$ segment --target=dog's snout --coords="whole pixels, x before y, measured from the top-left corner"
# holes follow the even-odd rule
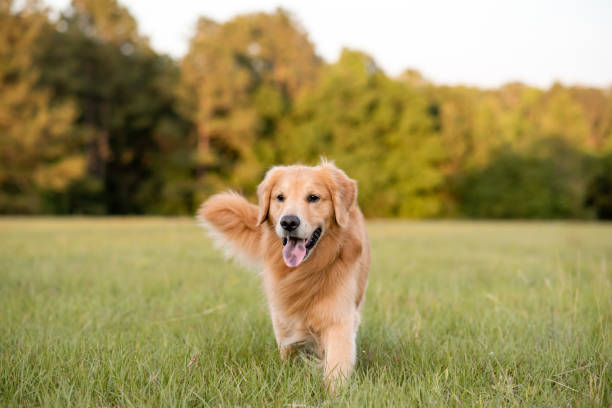
[[[297,216],[291,215],[286,215],[282,217],[281,216],[280,224],[283,229],[289,232],[294,231],[300,224],[300,220]]]

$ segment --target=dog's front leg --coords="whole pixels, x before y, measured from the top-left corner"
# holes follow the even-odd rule
[[[323,330],[321,334],[321,340],[325,358],[325,380],[331,392],[333,392],[335,387],[341,385],[351,374],[356,359],[355,332],[354,323],[353,319],[346,319],[341,322],[328,327]]]
[[[271,315],[274,333],[277,345],[279,349],[281,359],[284,360],[292,354],[291,347],[283,344],[285,342],[286,334],[286,329],[281,321],[279,317],[274,314]]]
[[[296,347],[295,343],[298,342],[304,338],[300,331],[297,331],[286,322],[281,319],[278,315],[273,314],[272,319],[273,327],[276,340],[280,355],[281,360],[285,360],[292,356],[296,352]]]

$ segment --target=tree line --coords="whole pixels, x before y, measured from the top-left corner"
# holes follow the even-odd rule
[[[415,70],[407,70],[398,77],[389,77],[368,54],[346,48],[334,63],[322,61],[301,25],[287,11],[241,15],[221,24],[205,17],[199,18],[186,55],[178,61],[155,51],[140,32],[133,16],[115,0],[73,0],[70,7],[52,19],[42,3],[30,0],[18,6],[14,0],[0,0],[0,214],[192,214],[204,197],[229,187],[252,197],[266,169],[278,163],[316,163],[322,155],[333,160],[359,182],[360,204],[368,217],[598,218],[612,219],[612,90],[556,84],[545,90],[514,82],[495,89],[436,85]]]

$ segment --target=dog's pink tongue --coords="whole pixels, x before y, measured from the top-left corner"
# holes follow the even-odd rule
[[[305,243],[306,239],[289,238],[286,244],[283,249],[283,256],[285,264],[290,267],[297,267],[301,263],[305,256],[306,252]]]

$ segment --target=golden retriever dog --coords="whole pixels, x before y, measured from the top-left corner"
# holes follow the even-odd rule
[[[331,390],[351,374],[356,358],[355,340],[360,320],[360,312],[367,284],[370,262],[370,249],[363,216],[357,204],[357,183],[332,164],[324,161],[314,167],[299,165],[272,167],[257,189],[259,205],[255,206],[236,193],[228,192],[211,196],[199,209],[198,218],[210,232],[214,240],[225,248],[229,255],[260,267],[276,340],[282,360],[292,354],[296,347],[311,344],[324,366],[324,377]]]

